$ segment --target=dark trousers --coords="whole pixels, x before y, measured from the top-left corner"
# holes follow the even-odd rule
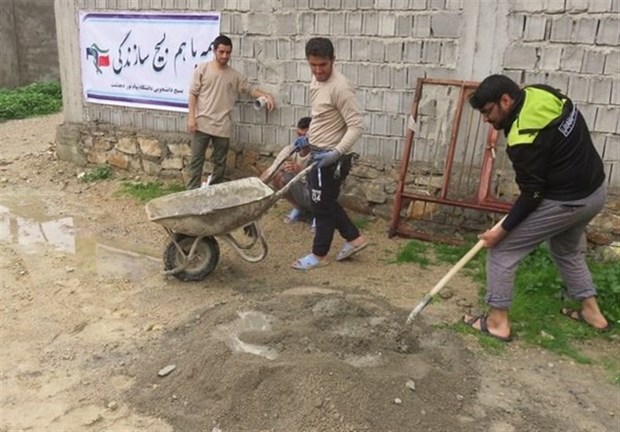
[[[224,178],[227,157],[229,145],[229,138],[219,137],[197,131],[192,135],[191,148],[191,160],[188,166],[188,173],[189,179],[187,185],[187,189],[191,189],[200,188],[202,181],[202,176],[205,159],[205,153],[208,147],[209,142],[212,141],[213,145],[213,156],[214,169],[212,175],[211,184],[221,183]]]
[[[335,176],[339,163],[321,168],[314,167],[308,177],[308,186],[310,190],[313,216],[316,220],[316,229],[312,252],[318,256],[325,256],[329,252],[333,238],[336,229],[346,241],[351,241],[359,237],[360,233],[337,200],[341,186],[351,168],[351,157],[345,156],[341,159],[338,175]]]

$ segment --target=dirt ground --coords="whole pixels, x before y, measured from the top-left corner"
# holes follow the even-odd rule
[[[0,430],[141,431],[496,431],[620,431],[620,392],[601,360],[618,354],[618,340],[585,342],[582,349],[597,361],[586,366],[515,340],[501,354],[486,352],[474,336],[455,332],[440,324],[453,324],[476,303],[479,286],[459,273],[447,287],[452,296],[428,307],[412,326],[405,326],[406,315],[449,269],[446,265],[422,269],[414,264],[399,265],[392,262],[406,239],[387,239],[387,221],[374,220],[364,230],[372,245],[353,259],[338,264],[331,255],[329,265],[306,273],[290,269],[290,261],[308,252],[312,238],[307,224],[284,225],[281,219],[290,207],[280,200],[261,222],[271,247],[268,258],[257,264],[246,263],[224,243],[218,267],[202,282],[184,282],[160,275],[167,237],[160,226],[147,220],[143,204],[118,192],[122,181],[133,176],[117,172],[113,180],[96,183],[80,183],[76,176],[83,170],[55,159],[53,140],[62,115],[0,123],[0,238],[1,312]],[[334,255],[343,242],[338,237],[333,248]]]

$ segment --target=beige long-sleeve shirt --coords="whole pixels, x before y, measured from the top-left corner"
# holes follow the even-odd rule
[[[363,131],[363,119],[352,87],[346,78],[334,69],[328,80],[320,82],[313,77],[310,86],[311,115],[312,119],[308,133],[308,137],[312,146],[328,149],[336,149],[342,154],[349,153],[355,143],[360,137]]]
[[[225,68],[221,69],[211,61],[199,64],[194,71],[189,91],[193,95],[197,97],[196,108],[196,129],[210,135],[227,138],[231,137],[232,123],[232,111],[237,98],[240,93],[252,94],[254,88],[246,78],[233,68],[227,65]]]

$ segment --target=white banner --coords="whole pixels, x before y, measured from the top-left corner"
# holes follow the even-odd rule
[[[193,71],[197,64],[213,59],[211,43],[220,33],[220,13],[116,13],[80,12],[80,42],[83,92],[86,101],[95,103],[187,112],[188,90]]]

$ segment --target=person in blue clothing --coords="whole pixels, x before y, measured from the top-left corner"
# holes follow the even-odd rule
[[[308,165],[310,158],[310,148],[306,140],[303,140],[307,133],[310,126],[311,117],[301,117],[297,124],[297,135],[298,139],[293,143],[283,148],[275,159],[271,166],[262,173],[260,178],[264,181],[271,176],[271,183],[276,190],[282,189],[291,179]],[[311,207],[310,192],[303,178],[302,180],[292,185],[288,192],[283,196],[294,206],[284,219],[284,223],[291,224],[303,219],[307,220],[311,220]],[[274,174],[283,159],[285,160],[281,165],[279,171]]]
[[[464,321],[474,328],[504,341],[512,340],[508,314],[512,300],[515,274],[520,261],[542,243],[548,241],[551,255],[566,286],[568,296],[580,302],[582,307],[578,310],[563,308],[561,313],[572,319],[586,323],[598,330],[608,330],[609,324],[600,310],[596,298],[597,292],[585,261],[583,250],[585,243],[585,227],[604,206],[606,196],[605,175],[602,161],[593,145],[588,127],[582,115],[570,99],[557,90],[545,85],[532,85],[521,88],[507,76],[491,75],[483,80],[470,99],[470,105],[481,113],[484,121],[505,133],[507,141],[507,153],[513,165],[520,194],[499,229],[489,230],[480,236],[488,249],[487,260],[487,292],[485,300],[490,307],[489,313],[478,316],[465,316]]]

